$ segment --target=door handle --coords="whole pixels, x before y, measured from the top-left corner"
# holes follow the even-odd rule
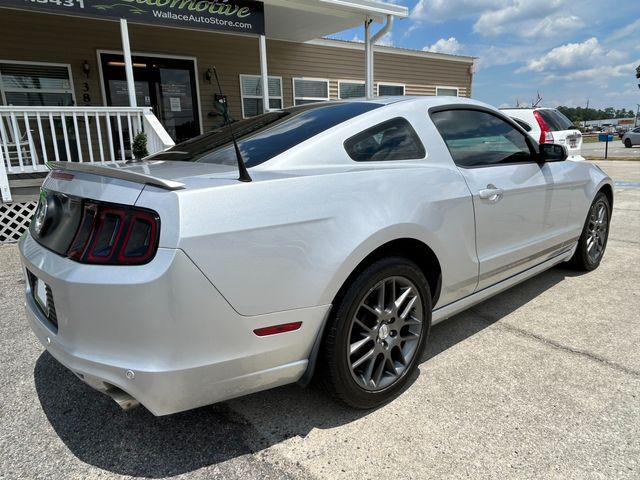
[[[494,203],[498,202],[502,198],[504,193],[503,189],[495,187],[493,184],[489,184],[486,188],[479,191],[478,193],[480,198],[488,201]]]

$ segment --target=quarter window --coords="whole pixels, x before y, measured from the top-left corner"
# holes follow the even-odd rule
[[[455,109],[435,112],[431,113],[431,118],[447,146],[455,163],[462,167],[473,167],[525,162],[532,161],[532,154],[524,135],[504,120],[490,113],[474,110]]]
[[[64,64],[22,63],[5,61],[0,63],[0,91],[4,105],[29,106],[74,106],[73,90],[69,66]]]
[[[295,106],[322,101],[329,100],[329,80],[325,79],[293,78],[293,90],[294,104]]]
[[[358,98],[365,97],[365,83],[362,81],[339,81],[338,83],[339,99]]]
[[[243,117],[246,118],[258,115],[263,113],[263,99],[262,80],[261,76],[255,75],[240,75],[241,92]],[[283,108],[282,81],[281,77],[269,76],[268,78],[269,108],[278,110]]]
[[[425,150],[422,142],[409,122],[403,118],[395,118],[370,128],[346,140],[344,144],[346,151],[353,160],[361,162],[366,161],[385,161],[419,159],[424,158]]]

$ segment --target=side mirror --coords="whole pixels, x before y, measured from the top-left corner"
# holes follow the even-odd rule
[[[542,162],[552,162],[563,161],[567,159],[568,155],[565,147],[562,145],[550,143],[544,143],[539,145],[539,157]]]

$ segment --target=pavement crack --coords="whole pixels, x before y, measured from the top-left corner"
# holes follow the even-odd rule
[[[543,336],[510,324],[504,322],[500,322],[498,318],[482,314],[475,309],[472,309],[473,312],[484,320],[491,323],[495,323],[497,328],[501,329],[519,336],[540,342],[549,347],[582,357],[613,369],[620,372],[640,379],[640,371],[630,368],[608,359],[602,356],[583,350],[568,346],[557,341],[547,338]]]

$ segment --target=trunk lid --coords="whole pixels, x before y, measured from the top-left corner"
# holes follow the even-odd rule
[[[144,188],[148,185],[169,191],[185,190],[190,188],[237,183],[237,168],[233,166],[199,163],[167,161],[149,161],[133,164],[118,162],[107,164],[92,164],[65,162],[49,162],[52,171],[43,183],[38,206],[29,230],[36,241],[50,250],[62,255],[66,253],[78,230],[83,214],[83,203],[85,199],[127,206],[134,206]]]
[[[568,155],[571,156],[580,155],[581,151],[582,139],[582,134],[577,130],[565,130],[561,131],[553,131],[554,142],[565,146],[567,150]]]

